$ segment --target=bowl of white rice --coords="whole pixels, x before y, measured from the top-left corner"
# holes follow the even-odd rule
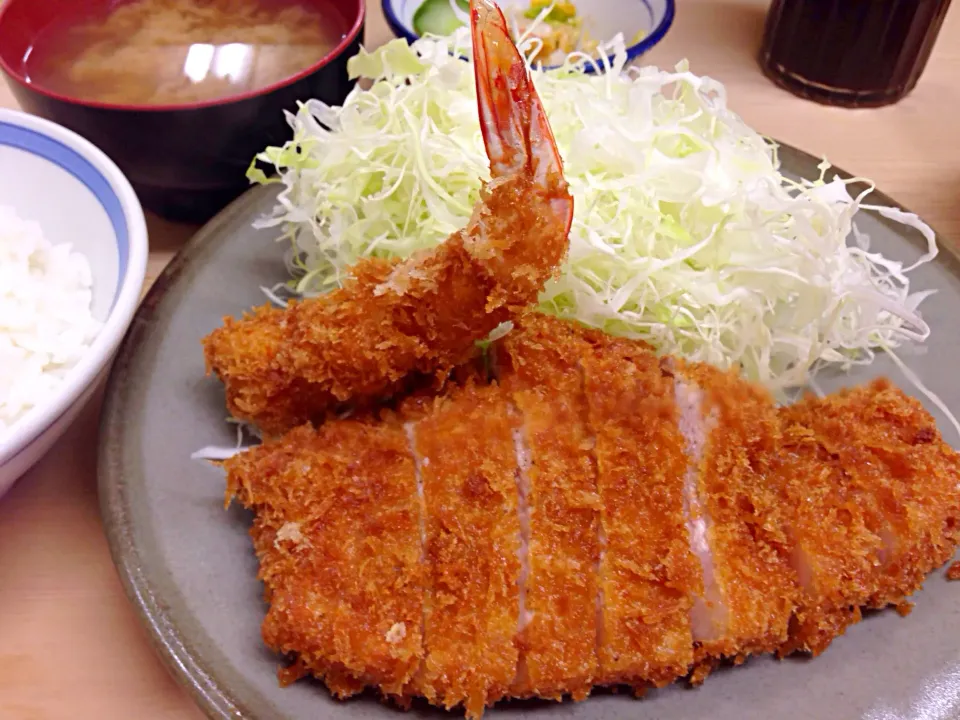
[[[148,246],[145,218],[132,187],[114,163],[88,141],[54,123],[21,113],[0,109],[0,496],[51,448],[88,400],[108,367],[137,307],[145,274]]]

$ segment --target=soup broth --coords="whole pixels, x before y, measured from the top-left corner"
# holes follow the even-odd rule
[[[322,11],[296,0],[133,0],[119,4],[101,15],[90,14],[61,21],[41,34],[24,58],[27,80],[53,92],[87,100],[117,104],[162,105],[210,101],[270,86],[304,70],[327,55],[344,38],[345,21],[329,10]]]

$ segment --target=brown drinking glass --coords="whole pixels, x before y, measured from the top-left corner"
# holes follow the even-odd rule
[[[773,0],[767,17],[760,61],[764,73],[778,85],[800,96],[827,104],[854,107],[873,107],[896,103],[914,88],[927,62],[951,0]]]

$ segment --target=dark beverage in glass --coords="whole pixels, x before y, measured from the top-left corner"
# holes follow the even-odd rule
[[[951,0],[773,0],[767,17],[760,62],[765,74],[779,85],[800,96],[828,104],[855,107],[881,106],[896,102],[913,89],[927,62],[944,17]]]

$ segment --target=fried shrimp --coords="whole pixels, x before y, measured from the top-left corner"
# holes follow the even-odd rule
[[[284,310],[264,305],[239,320],[230,318],[204,340],[207,368],[225,384],[228,408],[234,417],[254,424],[270,436],[320,418],[339,405],[377,399],[394,391],[410,376],[443,376],[475,352],[475,342],[532,304],[567,252],[573,206],[555,141],[524,61],[510,37],[504,16],[492,0],[471,0],[473,55],[480,121],[491,170],[491,181],[485,185],[468,225],[438,247],[395,263],[373,258],[357,264],[344,287],[327,295],[294,303]]]

